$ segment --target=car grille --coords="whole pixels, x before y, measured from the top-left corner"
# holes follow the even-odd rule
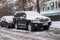
[[[47,22],[49,20],[47,19],[40,19],[41,22]]]

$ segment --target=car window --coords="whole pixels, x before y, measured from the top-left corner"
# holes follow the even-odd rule
[[[26,18],[26,14],[24,13],[18,13],[14,16],[17,17],[22,17]]]

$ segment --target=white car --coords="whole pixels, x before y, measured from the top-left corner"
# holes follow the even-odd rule
[[[15,16],[3,16],[1,19],[1,26],[4,27],[8,27],[6,28],[13,27],[14,23],[13,25],[13,17]]]
[[[49,29],[49,27],[51,24],[51,19],[48,17],[43,16],[38,13],[39,12],[33,11],[19,11],[17,12],[16,12],[13,19],[15,26],[16,29],[21,28],[26,28],[30,31],[34,31],[34,30],[42,28],[45,29]]]

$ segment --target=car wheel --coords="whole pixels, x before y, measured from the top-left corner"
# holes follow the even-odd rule
[[[5,22],[4,25],[5,28],[8,28],[9,27],[7,22]]]
[[[6,24],[6,28],[9,28],[8,24]]]
[[[30,31],[34,31],[34,27],[30,24],[28,26],[28,30]]]

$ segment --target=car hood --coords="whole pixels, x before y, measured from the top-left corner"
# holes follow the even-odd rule
[[[7,18],[6,21],[6,22],[10,23],[13,22],[13,17],[9,17],[11,18]]]
[[[39,15],[41,16],[30,16],[25,19],[32,20],[34,20],[38,18],[39,19],[51,19],[48,17],[43,16]]]
[[[4,16],[3,18],[7,19],[5,21],[9,23],[13,22],[13,17],[15,16]]]

